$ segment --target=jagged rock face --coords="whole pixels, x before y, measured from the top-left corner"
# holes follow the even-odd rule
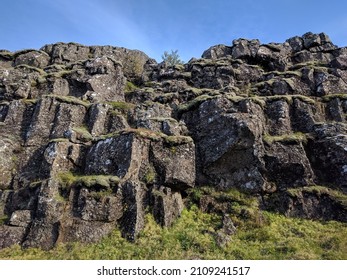
[[[151,212],[161,226],[170,226],[184,208],[184,199],[189,189],[207,185],[218,190],[240,189],[252,195],[262,196],[263,206],[289,215],[309,218],[346,221],[346,202],[341,198],[346,190],[347,152],[347,49],[334,46],[326,34],[305,33],[302,37],[289,38],[285,43],[262,44],[257,40],[235,39],[232,46],[217,45],[204,52],[201,59],[193,59],[186,64],[169,67],[164,63],[158,64],[141,52],[108,46],[89,47],[71,43],[47,45],[40,50],[28,50],[15,53],[0,50],[0,222],[0,248],[20,244],[25,247],[51,248],[58,242],[95,242],[117,227],[127,239],[134,240],[143,227],[146,213]],[[213,206],[224,213],[223,228],[218,239],[221,244],[227,242],[225,235],[236,230],[226,212],[228,205]],[[317,190],[313,185],[325,185]]]

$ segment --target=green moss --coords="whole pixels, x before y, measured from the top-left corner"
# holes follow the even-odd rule
[[[39,68],[31,66],[24,64],[22,64],[17,66],[16,65],[15,69],[20,69],[29,70],[31,72],[33,71],[39,73],[41,75],[45,76],[47,73],[43,70]]]
[[[34,189],[42,185],[43,182],[45,182],[45,180],[37,180],[39,181],[34,181],[29,184],[29,188]]]
[[[75,127],[71,129],[77,134],[77,138],[83,141],[87,141],[85,142],[92,141],[93,139],[93,137],[86,126],[83,126],[79,127]]]
[[[59,101],[65,103],[75,105],[79,105],[83,106],[87,108],[89,108],[91,104],[89,102],[85,101],[84,101],[73,96],[63,96],[55,95],[49,94],[51,95],[44,95],[44,97],[49,97],[54,98]]]
[[[286,71],[282,72],[278,71],[274,71],[266,73],[267,75],[269,74],[273,74],[277,76],[292,77],[297,77],[301,78],[302,76],[302,75],[301,71]]]
[[[322,99],[323,101],[328,102],[336,98],[340,99],[341,100],[347,100],[347,93],[340,93],[338,94],[331,94],[323,96]]]
[[[326,67],[327,65],[315,60],[313,61],[309,61],[301,63],[296,64],[290,67],[289,70],[295,70],[293,71],[303,68],[308,68],[313,69],[320,70],[324,72],[328,72],[328,68]]]
[[[145,174],[144,175],[143,179],[146,184],[152,184],[154,183],[156,178],[156,174],[155,170],[151,165],[147,170]]]
[[[292,95],[292,99],[296,99],[295,98],[300,100],[306,103],[314,105],[315,103],[316,105],[316,101],[310,97],[302,95]]]
[[[154,141],[158,141],[162,138],[164,134],[159,132],[154,131],[142,128],[137,128],[139,129],[127,129],[126,132],[134,133],[138,136],[140,137],[149,139]]]
[[[306,143],[307,141],[307,135],[303,133],[299,132],[296,132],[298,133],[279,135],[280,136],[273,136],[266,134],[263,137],[263,141],[268,144],[270,145],[275,142],[289,143],[293,142],[298,143],[302,143],[302,142]]]
[[[292,104],[293,100],[291,95],[275,95],[271,96],[268,96],[264,97],[266,101],[275,101],[282,100],[289,104]]]
[[[129,81],[127,81],[125,87],[124,91],[126,92],[124,93],[127,93],[135,91],[135,90],[139,88],[131,82]]]
[[[38,101],[37,99],[22,99],[23,102],[28,105],[31,106],[31,105],[35,105]]]
[[[341,204],[342,206],[347,208],[347,195],[337,190],[335,190],[328,188],[324,186],[320,186],[314,185],[315,186],[310,186],[299,188],[295,188],[289,189],[286,191],[290,196],[294,197],[301,196],[303,192],[304,193],[310,193],[319,195],[324,195],[324,194],[329,196],[337,202]]]
[[[2,215],[1,217],[0,215],[0,226],[6,224],[6,223],[9,219],[10,218],[6,215]]]
[[[49,73],[54,72],[59,72],[65,70],[66,70],[66,65],[64,64],[54,64],[50,65],[44,68],[45,72],[49,74]]]
[[[128,111],[134,108],[135,106],[135,104],[125,102],[117,101],[113,101],[111,102],[107,102],[107,104],[111,105],[114,110],[118,110],[123,111],[123,112]]]
[[[238,96],[227,94],[225,96],[226,98],[234,103],[238,103],[242,101],[246,101],[247,100],[259,105],[260,107],[265,108],[266,104],[265,100],[267,100],[263,97],[259,96],[244,96],[236,95]]]
[[[187,136],[168,136],[164,135],[163,138],[164,142],[170,146],[182,145],[184,144],[193,143],[193,139],[191,137]]]
[[[45,77],[46,77],[63,78],[69,75],[78,71],[80,69],[73,69],[69,70],[63,69],[65,70],[60,70],[56,72],[47,73]]]
[[[200,104],[207,100],[215,98],[216,97],[209,95],[204,95],[206,94],[202,95],[201,95],[190,101],[184,104],[180,104],[178,107],[178,113],[181,114],[195,109],[199,107]]]
[[[72,186],[81,186],[89,188],[96,185],[106,188],[106,189],[114,185],[119,183],[119,179],[117,176],[105,175],[80,175],[74,174],[71,172],[64,172],[58,174],[58,178],[62,184],[63,187],[68,189]]]

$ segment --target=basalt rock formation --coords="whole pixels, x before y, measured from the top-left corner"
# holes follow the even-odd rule
[[[108,46],[90,47],[72,43],[47,45],[39,50],[28,50],[17,52],[0,51],[0,218],[0,248],[20,244],[24,247],[52,248],[57,242],[96,242],[117,227],[127,239],[134,240],[143,227],[145,214],[150,211],[161,226],[170,226],[183,210],[185,199],[190,189],[206,186],[222,192],[234,188],[259,198],[262,208],[281,212],[286,215],[347,222],[347,48],[336,47],[325,34],[306,33],[301,37],[290,38],[284,43],[261,44],[258,40],[234,39],[232,46],[217,45],[205,51],[200,59],[192,59],[184,65],[170,66],[157,62],[141,52]],[[223,209],[223,220],[234,230],[226,205]],[[218,202],[212,200],[204,208],[218,208]]]

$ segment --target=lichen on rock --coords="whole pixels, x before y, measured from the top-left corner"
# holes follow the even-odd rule
[[[158,224],[169,228],[182,213],[184,206],[198,201],[201,210],[219,213],[222,226],[213,235],[219,246],[225,246],[237,229],[237,220],[243,215],[262,223],[262,209],[280,212],[288,216],[314,219],[346,221],[347,163],[347,50],[334,45],[326,34],[306,33],[289,39],[283,43],[262,44],[259,40],[236,39],[231,46],[221,45],[213,46],[204,52],[201,59],[193,59],[183,65],[170,66],[157,62],[141,52],[112,46],[85,46],[73,43],[47,45],[40,49],[15,52],[0,51],[0,249],[17,244],[23,247],[39,247],[47,250],[63,242],[96,242],[117,228],[121,230],[123,238],[134,241],[144,228],[146,214],[151,213]],[[251,209],[234,209],[233,202],[237,197]],[[238,196],[229,196],[233,191],[238,191]],[[198,198],[191,199],[192,192]],[[250,204],[256,204],[255,211]]]

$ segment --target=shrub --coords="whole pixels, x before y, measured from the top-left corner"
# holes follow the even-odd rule
[[[163,61],[167,63],[169,67],[170,66],[174,66],[178,64],[182,64],[184,63],[180,58],[178,52],[178,50],[173,51],[172,49],[170,53],[166,51],[164,53],[162,56]]]

